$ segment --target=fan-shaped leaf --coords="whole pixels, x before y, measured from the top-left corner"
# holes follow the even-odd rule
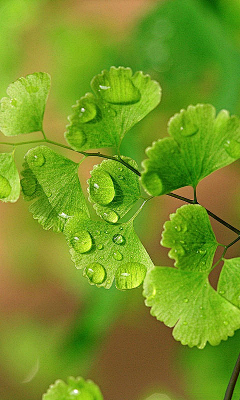
[[[66,384],[63,380],[57,380],[54,384],[50,386],[46,394],[43,395],[42,400],[103,400],[103,397],[100,391],[99,387],[90,380],[85,381],[83,378],[79,377],[77,378],[69,377]]]
[[[0,153],[0,200],[4,202],[15,202],[18,200],[20,193],[20,181],[17,169],[13,157],[13,153]]]

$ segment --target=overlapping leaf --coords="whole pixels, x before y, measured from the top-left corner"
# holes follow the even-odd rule
[[[42,130],[42,126],[44,111],[50,87],[50,75],[40,72],[25,76],[27,78],[20,78],[9,86],[7,90],[7,94],[9,97],[2,98],[0,112],[0,130],[7,136],[12,136]]]
[[[69,219],[65,226],[64,232],[66,236],[72,258],[77,268],[84,268],[83,274],[87,277],[90,283],[107,288],[111,287],[114,277],[116,287],[121,290],[135,288],[142,284],[147,270],[153,267],[151,260],[145,249],[141,243],[134,230],[132,222],[121,224],[110,224],[104,221],[94,221],[84,215],[80,214],[78,217],[74,217]]]
[[[164,194],[181,187],[190,185],[196,187],[200,180],[218,169],[228,165],[236,160],[240,157],[240,120],[235,116],[230,117],[228,111],[222,110],[216,117],[216,109],[212,106],[199,104],[196,106],[189,106],[186,110],[182,110],[171,119],[169,123],[169,131],[170,137],[159,140],[146,150],[146,153],[149,158],[143,162],[144,171],[142,175],[142,184],[148,193],[155,196]]]
[[[42,225],[44,229],[48,229],[53,228],[54,231],[62,231],[66,222],[69,217],[74,215],[78,212],[82,212],[88,216],[88,209],[82,191],[78,177],[78,164],[62,156],[45,146],[39,146],[28,151],[25,157],[24,168],[22,172],[23,178],[21,182],[24,197],[27,201],[34,200],[29,209],[33,213],[33,217]]]
[[[69,377],[66,384],[63,380],[57,380],[54,384],[50,386],[46,394],[43,395],[42,400],[103,400],[103,397],[100,391],[99,387],[90,380],[85,380],[80,377],[77,378]]]
[[[108,222],[115,223],[130,210],[133,205],[140,197],[140,188],[138,176],[132,171],[123,165],[113,160],[104,160],[100,165],[96,165],[91,173],[91,177],[89,180],[89,200],[94,203],[95,212]],[[121,157],[124,161],[136,169],[137,165],[135,161],[127,157]]]
[[[126,132],[158,105],[161,95],[161,91],[158,83],[152,80],[149,76],[137,71],[133,76],[131,68],[115,67],[111,67],[109,71],[105,70],[100,74],[93,78],[91,85],[94,94],[88,93],[78,101],[73,108],[73,112],[69,117],[70,124],[67,127],[66,138],[71,147],[77,150],[106,147],[118,147]]]
[[[20,193],[20,181],[17,169],[13,157],[13,153],[0,153],[0,200],[4,202],[15,202],[18,200]]]
[[[224,259],[224,265],[222,269],[218,283],[218,293],[234,305],[240,308],[240,258],[235,258],[231,259]]]
[[[170,327],[174,326],[173,333],[174,338],[191,347],[196,346],[202,349],[208,342],[213,345],[219,344],[221,340],[226,340],[228,336],[232,336],[235,330],[240,329],[240,311],[233,299],[235,295],[231,292],[226,298],[212,288],[208,280],[208,276],[212,267],[212,261],[217,243],[205,215],[205,211],[200,205],[188,205],[179,209],[176,214],[165,226],[165,231],[163,235],[163,244],[172,246],[171,255],[175,259],[178,269],[166,267],[156,267],[147,274],[144,283],[144,295],[146,299],[146,305],[151,307],[151,314]],[[221,290],[226,291],[225,279],[222,277]],[[207,237],[202,236],[198,239],[199,227]],[[191,234],[197,240],[194,246]],[[180,246],[186,253],[186,258],[182,251],[179,252]],[[200,254],[203,249],[205,254]],[[173,234],[172,240],[169,238]]]

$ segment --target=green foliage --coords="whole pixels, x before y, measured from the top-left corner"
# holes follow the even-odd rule
[[[66,236],[72,258],[77,268],[84,268],[84,276],[86,276],[91,284],[95,284],[106,288],[110,288],[114,279],[116,287],[121,290],[135,288],[142,284],[147,270],[153,267],[152,263],[145,249],[141,243],[134,230],[132,221],[122,224],[112,224],[102,221],[94,221],[84,215],[79,215],[78,217],[72,218],[66,223],[64,232]]]
[[[9,97],[2,100],[0,123],[4,134],[11,135],[39,130],[43,133],[42,142],[73,150],[84,156],[78,164],[45,146],[41,146],[30,149],[25,156],[21,182],[24,199],[31,202],[30,211],[44,228],[64,233],[77,269],[82,269],[90,284],[109,289],[115,279],[115,286],[121,290],[136,288],[143,283],[147,306],[151,306],[151,313],[173,329],[173,336],[182,343],[203,348],[207,342],[214,345],[232,335],[240,326],[240,307],[239,298],[240,290],[239,259],[225,260],[217,290],[213,289],[208,280],[210,272],[223,258],[227,250],[235,241],[225,246],[224,252],[216,264],[212,265],[218,244],[210,224],[206,210],[196,203],[179,208],[165,224],[161,244],[170,248],[169,257],[175,259],[175,268],[155,267],[133,228],[133,221],[148,199],[141,196],[141,185],[152,196],[162,195],[184,186],[191,185],[195,190],[200,180],[216,170],[232,163],[240,157],[240,124],[238,118],[223,110],[217,116],[214,106],[201,104],[190,106],[169,120],[169,137],[158,140],[147,151],[148,159],[143,162],[144,171],[141,175],[134,160],[119,153],[120,145],[126,132],[159,104],[161,94],[160,86],[148,76],[140,72],[133,74],[131,68],[111,67],[109,72],[105,70],[91,81],[91,86],[94,94],[88,93],[77,102],[69,119],[66,136],[71,148],[49,140],[42,129],[42,119],[50,83],[49,75],[42,73],[32,74],[13,83],[8,90]],[[103,156],[101,153],[89,153],[83,150],[108,146],[117,148],[118,156],[103,155],[107,160],[93,167],[88,184],[89,199],[101,220],[90,217],[78,176],[79,165],[89,156]],[[3,201],[16,201],[19,194],[19,180],[12,155],[3,153],[0,169],[0,192]],[[140,198],[144,200],[134,216],[127,220],[128,213]],[[236,233],[240,231],[223,222]],[[122,216],[128,221],[122,223]],[[194,201],[185,199],[189,203]]]
[[[91,177],[89,181],[89,200],[94,203],[94,207],[98,215],[108,222],[115,223],[129,211],[133,205],[141,196],[138,176],[122,164],[116,165],[116,161],[110,160],[104,160],[100,165],[96,165],[91,173]],[[137,163],[133,160],[127,157],[122,157],[122,160],[126,163],[137,169]]]
[[[0,130],[7,136],[13,136],[26,133],[30,133],[36,131],[42,131],[42,124],[45,107],[50,86],[50,75],[40,72],[25,76],[27,78],[20,78],[15,82],[9,85],[7,92],[8,97],[4,97],[1,101],[0,118]]]
[[[43,395],[42,400],[103,400],[102,394],[101,394],[100,390],[96,384],[89,380],[85,381],[83,378],[79,377],[77,378],[69,377],[66,384],[63,380],[58,380],[52,385],[51,385],[46,394]]]
[[[131,128],[157,106],[161,97],[161,92],[159,84],[151,79],[148,75],[138,72],[133,75],[130,68],[118,67],[120,68],[111,67],[110,71],[105,70],[99,75],[92,79],[91,86],[94,94],[88,93],[78,101],[73,108],[73,112],[69,117],[70,124],[67,127],[66,138],[71,147],[76,150],[106,147],[119,147],[124,136]]]
[[[1,153],[0,156],[0,200],[4,202],[15,202],[18,200],[20,193],[20,181],[17,169],[13,157],[13,153]]]
[[[179,208],[176,214],[171,216],[171,221],[166,223],[162,242],[164,246],[171,246],[170,257],[176,260],[175,266],[179,269],[164,267],[156,267],[148,273],[144,282],[144,295],[146,299],[146,305],[151,307],[151,314],[168,326],[174,327],[173,335],[176,340],[180,340],[182,344],[187,344],[191,347],[196,346],[200,348],[204,348],[208,340],[211,345],[217,345],[222,340],[226,340],[228,336],[232,336],[234,332],[240,325],[240,309],[236,303],[236,294],[239,298],[239,279],[237,284],[231,280],[226,280],[229,269],[229,264],[233,263],[235,267],[239,266],[239,259],[231,261],[222,271],[223,277],[219,279],[221,283],[217,292],[212,288],[208,280],[208,276],[211,271],[213,258],[217,245],[215,238],[210,226],[206,211],[200,205],[189,205]],[[229,276],[236,276],[232,270]]]
[[[62,231],[67,220],[71,216],[75,215],[77,211],[82,211],[88,215],[88,211],[81,187],[78,177],[78,169],[79,165],[55,152],[47,147],[43,146],[39,146],[28,151],[25,156],[25,160],[23,167],[21,185],[25,200],[29,201],[34,200],[29,209],[33,213],[33,217],[40,222],[45,230],[51,228],[55,231]]]
[[[169,121],[169,131],[170,137],[158,140],[146,152],[149,158],[143,162],[144,170],[142,177],[142,183],[146,190],[151,195],[156,196],[168,193],[173,190],[186,186],[191,186],[196,187],[199,181],[216,170],[230,164],[240,157],[240,124],[239,119],[235,116],[229,117],[229,113],[223,109],[216,117],[216,111],[214,107],[210,105],[200,105],[195,106],[191,106],[177,114]]]

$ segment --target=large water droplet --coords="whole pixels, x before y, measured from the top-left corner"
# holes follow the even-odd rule
[[[35,166],[40,167],[44,165],[46,161],[45,157],[44,156],[41,152],[39,152],[31,156],[31,163]]]
[[[135,288],[141,285],[145,277],[146,273],[146,267],[142,264],[135,262],[128,262],[117,269],[115,276],[116,286],[117,288],[122,290]]]
[[[183,113],[182,116],[182,125],[180,128],[180,132],[182,136],[186,136],[186,137],[195,135],[198,131],[199,129],[198,127],[186,113]]]
[[[89,186],[90,195],[93,201],[101,205],[106,205],[108,204],[114,199],[115,193],[114,185],[111,177],[107,172],[101,171],[93,171],[92,176],[89,181],[90,188]]]
[[[117,251],[113,253],[113,258],[118,261],[121,261],[123,259],[123,255],[118,251]]]
[[[107,275],[106,272],[105,268],[100,264],[96,262],[89,264],[85,271],[86,273],[86,275],[90,281],[91,282],[95,284],[102,284],[105,280]]]
[[[29,178],[24,178],[21,180],[21,184],[22,190],[24,195],[28,196],[32,196],[36,191],[37,186],[37,182],[35,178],[33,177],[27,177]]]
[[[99,93],[103,100],[109,103],[119,105],[127,105],[134,104],[140,101],[141,95],[139,91],[135,86],[131,80],[125,77],[121,76],[115,76],[109,81],[105,80],[99,87]]]
[[[85,123],[92,121],[97,115],[97,106],[93,103],[85,101],[81,101],[83,102],[79,104],[80,108],[80,111],[79,116],[80,122]]]
[[[120,245],[124,245],[126,243],[126,239],[121,234],[117,234],[115,235],[114,235],[112,239],[115,244]]]
[[[66,138],[71,147],[75,149],[81,149],[84,144],[86,143],[87,139],[87,138],[83,130],[79,129],[77,130],[73,130],[71,127],[68,133],[67,131]]]
[[[229,156],[235,159],[236,159],[240,158],[240,142],[239,142],[235,140],[229,140],[224,144],[225,149]]]
[[[108,222],[113,223],[117,223],[117,222],[119,218],[119,217],[115,211],[111,210],[108,211],[103,213],[103,219],[107,221]]]
[[[73,238],[71,239],[71,243],[75,250],[80,253],[85,253],[92,249],[92,240],[91,236],[89,232],[82,230],[84,231],[80,231],[74,234]]]
[[[0,199],[3,199],[9,196],[11,192],[12,189],[10,184],[8,180],[8,179],[1,175],[0,176]]]

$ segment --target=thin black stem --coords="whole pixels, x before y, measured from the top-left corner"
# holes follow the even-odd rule
[[[240,353],[239,355],[236,363],[232,374],[225,394],[224,400],[231,400],[238,377],[240,372]]]
[[[171,192],[169,193],[168,193],[165,195],[172,197],[173,197],[186,202],[192,204],[194,204],[194,200],[191,200],[187,198]]]
[[[219,217],[218,216],[207,209],[205,208],[209,216],[210,216],[219,222],[223,225],[237,234],[240,235],[240,230],[234,227]]]
[[[227,249],[233,245],[240,240],[240,234],[238,237],[225,247],[227,248]]]

